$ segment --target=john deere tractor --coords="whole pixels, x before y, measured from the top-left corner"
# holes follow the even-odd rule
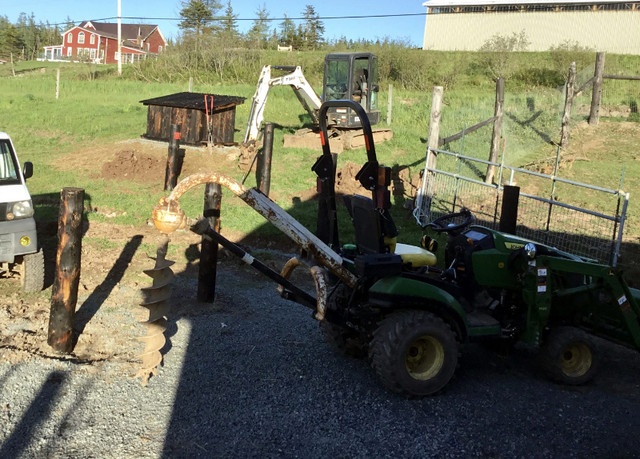
[[[393,391],[413,396],[429,395],[440,391],[454,375],[462,345],[469,342],[483,342],[506,348],[520,341],[539,347],[544,368],[552,378],[564,384],[584,384],[592,378],[598,365],[599,353],[594,334],[637,349],[640,345],[640,290],[629,288],[619,271],[542,244],[473,224],[474,216],[466,209],[440,217],[428,225],[434,232],[448,235],[441,264],[434,254],[436,240],[424,236],[419,247],[396,243],[398,232],[390,214],[390,169],[378,164],[373,141],[367,143],[367,161],[356,177],[363,186],[364,195],[346,196],[344,200],[355,229],[355,243],[339,245],[334,182],[336,157],[331,153],[328,143],[323,143],[323,154],[312,168],[318,175],[320,198],[318,218],[318,236],[343,257],[344,263],[357,277],[354,287],[339,280],[329,292],[325,316],[319,324],[324,337],[336,350],[346,354],[368,356],[381,381]],[[320,112],[321,131],[326,135],[325,112],[332,106],[349,105],[363,120],[365,134],[370,131],[366,116],[356,104],[349,101],[331,101],[324,104]]]
[[[352,100],[326,101],[318,111],[323,152],[311,169],[318,175],[319,204],[316,235],[302,225],[260,191],[246,188],[232,178],[213,172],[195,174],[182,180],[167,198],[162,198],[154,209],[153,220],[160,232],[168,234],[186,223],[178,202],[181,195],[198,184],[217,183],[229,189],[296,242],[317,264],[309,269],[316,286],[316,297],[289,281],[289,273],[303,263],[294,257],[279,274],[212,229],[207,220],[201,220],[192,229],[213,239],[279,284],[280,295],[312,309],[327,342],[341,353],[368,357],[383,383],[393,391],[415,397],[437,393],[453,378],[463,344],[478,341],[506,349],[521,341],[539,348],[544,368],[551,377],[564,384],[584,384],[594,376],[600,356],[595,335],[640,350],[640,291],[629,287],[618,270],[539,243],[476,225],[472,213],[464,208],[438,218],[428,225],[433,232],[447,234],[442,261],[436,258],[436,241],[425,235],[417,246],[397,243],[398,232],[390,212],[390,168],[378,164],[370,125],[362,105]],[[327,127],[327,110],[348,107],[361,121],[366,143],[367,160],[356,176],[364,193],[342,197],[355,229],[353,242],[340,244],[335,186],[337,155],[331,152]]]

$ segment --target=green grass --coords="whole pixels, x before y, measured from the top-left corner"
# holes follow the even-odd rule
[[[40,219],[53,220],[57,217],[56,203],[62,187],[82,187],[86,193],[85,209],[98,209],[86,214],[89,221],[106,221],[118,224],[144,225],[153,206],[163,194],[159,183],[143,184],[126,181],[106,180],[74,171],[61,171],[55,167],[69,152],[138,137],[146,130],[146,108],[139,101],[145,99],[187,90],[188,82],[172,83],[151,83],[114,77],[107,68],[39,63],[35,72],[33,63],[17,65],[20,77],[0,76],[0,111],[3,123],[0,128],[12,136],[22,161],[33,161],[37,173],[28,181]],[[312,202],[293,202],[292,198],[315,186],[315,175],[310,170],[320,152],[304,149],[286,149],[282,147],[283,136],[300,128],[311,121],[288,87],[276,87],[271,91],[264,119],[276,123],[271,191],[278,203],[309,228],[314,230],[316,204]],[[556,147],[550,143],[559,139],[563,94],[559,89],[526,87],[506,82],[504,130],[505,141],[505,164],[517,167],[530,162],[555,155]],[[431,91],[408,90],[394,87],[392,130],[395,138],[376,147],[379,160],[383,165],[408,167],[412,174],[417,174],[424,166],[431,98]],[[445,90],[440,135],[446,137],[492,116],[494,107],[494,86],[492,82],[477,83],[476,78],[460,77],[458,82]],[[587,162],[575,162],[572,169],[561,173],[609,188],[618,188],[621,162],[626,162],[634,147],[612,134],[602,155]],[[230,193],[224,192],[222,228],[247,234],[257,231],[269,237],[277,237],[278,231],[264,223],[264,219]],[[242,96],[247,98],[246,103],[237,107],[235,141],[242,141],[255,85],[249,84],[228,86],[196,82],[193,91]],[[487,126],[443,148],[488,160],[491,127]],[[401,231],[400,242],[416,243],[422,231],[396,200],[393,212]],[[189,216],[197,216],[202,210],[202,191],[187,193],[180,202]],[[361,164],[365,161],[365,151],[361,149],[340,153],[338,167],[349,161]],[[626,183],[633,183],[640,173],[640,161],[627,164]],[[640,209],[633,200],[627,230],[640,233],[636,219]],[[387,86],[383,84],[379,100],[384,127],[386,118]],[[55,98],[56,68],[61,68],[60,98]],[[244,173],[233,167],[220,171],[240,180]],[[106,209],[117,210],[117,216],[108,219],[101,211]],[[343,212],[340,217],[343,228],[351,228]],[[255,180],[252,174],[245,184],[253,187]],[[457,57],[459,65],[467,61],[462,57]]]

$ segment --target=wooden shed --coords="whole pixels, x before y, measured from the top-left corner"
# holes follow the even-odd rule
[[[235,116],[235,106],[244,103],[245,97],[185,92],[139,101],[148,107],[147,130],[143,137],[155,140],[169,141],[171,136],[171,124],[181,125],[181,143],[191,145],[201,145],[207,142],[208,133],[207,122],[207,110],[205,106],[205,95],[209,105],[209,114],[212,125],[212,132],[213,142],[219,144],[234,144]],[[210,107],[211,97],[213,101],[213,111]]]

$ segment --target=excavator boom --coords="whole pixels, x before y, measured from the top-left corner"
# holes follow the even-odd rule
[[[322,102],[304,76],[301,67],[297,66],[276,66],[266,65],[262,69],[252,101],[244,142],[245,144],[251,141],[256,141],[259,135],[260,129],[264,116],[264,110],[266,106],[269,90],[274,86],[288,85],[292,87],[298,99],[312,118],[314,124],[318,124],[318,116],[317,114]],[[282,75],[275,77],[270,76],[272,69],[289,72]]]

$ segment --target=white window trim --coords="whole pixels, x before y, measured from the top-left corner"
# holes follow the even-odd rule
[[[85,42],[85,36],[84,32],[79,32],[78,37],[78,44],[84,44]]]

